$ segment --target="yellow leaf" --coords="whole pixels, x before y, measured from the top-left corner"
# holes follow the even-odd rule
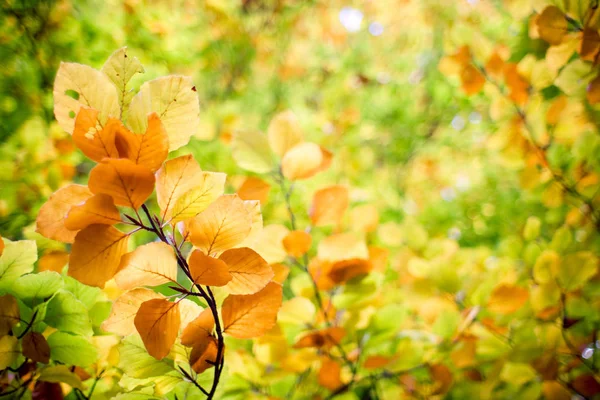
[[[237,191],[238,196],[243,200],[258,200],[262,206],[267,202],[269,194],[271,187],[268,183],[259,178],[253,177],[247,177],[243,183]]]
[[[146,166],[151,172],[156,172],[167,158],[169,149],[168,138],[167,134],[160,119],[156,113],[151,113],[148,117],[147,127],[145,133],[141,134],[136,134],[123,127],[116,134],[115,142],[118,153],[121,158],[126,158],[132,161],[136,164]]]
[[[111,55],[102,67],[102,71],[107,75],[117,89],[120,107],[122,112],[130,100],[129,92],[127,89],[127,85],[132,77],[137,73],[145,73],[144,69],[137,57],[132,57],[127,54],[127,47],[120,48],[113,53]]]
[[[232,276],[229,271],[226,263],[219,259],[206,255],[201,250],[194,250],[189,259],[189,267],[191,275],[195,283],[202,285],[215,286],[223,286],[232,280]]]
[[[527,289],[512,285],[505,284],[501,284],[493,290],[488,301],[488,310],[491,312],[506,315],[514,312],[518,310],[526,303],[529,298],[529,292]]]
[[[232,277],[231,281],[227,284],[225,288],[230,294],[241,295],[247,295],[255,293],[264,288],[270,282],[274,275],[273,270],[264,259],[253,250],[243,247],[226,251],[218,258],[226,264]]]
[[[163,215],[163,219],[170,219],[171,215],[171,210],[175,203],[181,196],[190,191],[196,186],[202,175],[202,170],[192,155],[185,155],[166,161],[156,174],[156,184],[157,200]]]
[[[99,111],[86,107],[82,107],[76,116],[73,134],[73,142],[87,157],[99,163],[103,158],[118,158],[119,154],[115,145],[115,138],[118,131],[123,128],[121,123],[118,119],[110,118],[103,127],[98,120],[99,115]]]
[[[334,185],[317,191],[314,195],[309,213],[313,225],[318,226],[339,225],[349,204],[349,197],[348,190],[345,186],[339,185]]]
[[[149,300],[162,298],[161,295],[151,290],[143,288],[138,288],[124,293],[115,300],[112,306],[111,314],[108,319],[103,322],[102,327],[105,331],[123,336],[127,336],[135,332],[134,319],[142,303]]]
[[[94,194],[85,186],[72,184],[61,189],[52,194],[46,203],[41,207],[36,220],[36,231],[48,238],[68,243],[72,243],[77,233],[66,228],[65,221],[67,215],[71,208],[84,202]]]
[[[207,172],[201,172],[193,188],[175,200],[174,205],[172,209],[171,216],[173,223],[180,221],[187,220],[197,215],[204,210],[220,196],[223,194],[226,177],[225,173]]]
[[[350,213],[350,218],[352,229],[354,230],[366,232],[373,232],[377,229],[379,222],[379,214],[378,210],[376,206],[371,204],[363,204],[365,205],[360,205],[353,208]]]
[[[540,37],[551,45],[559,45],[562,41],[563,37],[567,34],[568,28],[567,19],[561,10],[555,6],[547,6],[537,19],[537,24]]]
[[[0,370],[4,370],[16,361],[21,354],[19,347],[19,340],[14,336],[5,335],[5,336],[0,337]]]
[[[304,297],[295,297],[285,302],[284,302],[279,313],[278,321],[282,323],[289,323],[299,325],[309,324],[313,322],[316,311],[316,308],[312,301]]]
[[[153,242],[138,247],[133,252],[123,255],[120,262],[119,271],[115,276],[115,280],[118,286],[122,289],[127,290],[142,286],[157,286],[166,283],[173,282],[177,282],[177,261],[172,247],[165,243],[161,242]]]
[[[203,342],[208,336],[211,336],[215,323],[213,315],[209,307],[202,311],[198,317],[188,324],[186,328],[183,331],[181,338],[182,345],[192,347],[199,343]]]
[[[343,385],[341,378],[341,366],[335,361],[328,358],[324,358],[319,371],[318,377],[318,381],[320,385],[331,391],[334,391]]]
[[[283,175],[287,178],[291,180],[307,179],[316,174],[324,161],[323,153],[320,146],[314,143],[309,142],[305,142],[296,145],[286,152],[281,161],[281,167]]]
[[[283,240],[283,245],[285,249],[288,254],[294,257],[299,257],[308,252],[310,249],[312,241],[312,237],[308,233],[304,231],[297,230],[289,233]]]
[[[20,322],[20,314],[18,304],[16,300],[12,295],[7,294],[0,297],[0,336],[6,335],[10,332],[12,327],[16,325]]]
[[[88,185],[93,194],[106,194],[112,197],[116,205],[127,206],[137,210],[143,204],[153,191],[155,178],[151,171],[147,168],[140,165],[136,165],[133,161],[126,159],[106,159],[91,170]]]
[[[243,131],[239,131],[234,134],[231,145],[232,149],[232,155],[235,161],[241,168],[258,173],[266,173],[274,169],[274,164],[272,154],[268,142],[267,137],[263,134],[259,132]]]
[[[558,273],[560,266],[560,257],[558,253],[552,250],[544,250],[537,258],[533,268],[533,276],[536,282],[542,284],[550,282],[554,280]]]
[[[58,70],[54,84],[53,92],[54,102],[54,114],[60,127],[71,135],[74,129],[75,117],[79,111],[81,106],[91,107],[99,111],[99,124],[104,125],[110,116],[120,117],[119,101],[117,91],[108,77],[103,73],[85,65],[73,63],[61,63]]]
[[[323,239],[318,246],[317,255],[320,259],[333,262],[352,259],[368,259],[368,249],[364,240],[357,235],[351,232],[347,233],[336,234]]]
[[[87,199],[83,204],[74,206],[69,211],[65,220],[65,227],[70,230],[77,231],[85,228],[90,225],[95,224],[112,225],[121,222],[120,213],[114,204],[111,196],[104,194],[97,194]]]
[[[251,217],[252,225],[249,233],[247,237],[240,243],[236,247],[252,247],[256,242],[260,234],[263,229],[263,220],[261,210],[260,202],[257,200],[244,200],[244,205]]]
[[[135,95],[130,104],[127,122],[134,132],[141,133],[146,131],[148,123],[147,118],[148,114],[155,112],[160,118],[169,137],[169,150],[173,151],[187,144],[191,136],[199,129],[199,102],[196,90],[190,77],[180,76],[168,76],[155,79],[142,85],[139,92]]]
[[[68,275],[76,279],[85,284],[92,286],[104,287],[106,281],[112,278],[118,270],[121,257],[126,251],[129,236],[121,232],[112,226],[104,225],[91,225],[78,233],[73,244],[69,262]]]
[[[242,200],[236,195],[224,195],[220,197],[205,210],[192,219],[188,221],[188,229],[190,242],[208,255],[219,253],[234,247],[245,239],[248,235],[251,229],[252,225],[251,217]]]
[[[221,312],[224,328],[224,332],[238,339],[246,339],[261,336],[267,332],[275,325],[278,311],[282,304],[282,285],[271,281],[264,289],[254,294],[248,295],[231,295],[226,298],[222,307]]]
[[[159,360],[167,356],[177,337],[180,323],[180,315],[178,303],[169,301],[165,299],[152,299],[142,303],[135,317],[134,322],[136,328],[140,335],[147,350],[150,355]]]
[[[273,224],[265,227],[258,233],[256,242],[252,245],[252,249],[254,250],[270,264],[282,262],[286,259],[287,253],[283,245],[283,239],[288,235],[289,231],[284,225]]]
[[[271,121],[268,128],[267,133],[269,144],[274,153],[280,157],[284,156],[286,152],[296,145],[303,141],[303,135],[296,116],[292,111],[288,110],[275,115]]]

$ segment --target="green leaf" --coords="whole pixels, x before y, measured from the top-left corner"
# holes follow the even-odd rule
[[[77,300],[72,293],[61,290],[55,294],[49,302],[46,311],[45,322],[49,325],[60,330],[85,335],[92,335],[91,323],[86,306],[81,301]]]
[[[43,381],[57,383],[65,383],[74,388],[82,390],[85,389],[78,375],[70,371],[69,367],[62,365],[57,365],[45,368],[42,370],[38,380]]]
[[[0,370],[4,370],[16,361],[20,354],[21,354],[17,337],[7,335],[0,338]]]
[[[50,335],[47,340],[51,350],[51,359],[68,365],[74,365],[84,367],[92,365],[96,360],[98,356],[97,351],[93,344],[83,337],[69,334],[64,332],[57,331]]]
[[[30,274],[19,277],[12,286],[11,292],[25,303],[29,305],[35,305],[37,302],[44,301],[55,293],[64,286],[64,283],[61,275],[53,271],[44,271],[36,274]]]
[[[274,169],[273,156],[266,135],[259,132],[241,131],[236,133],[233,137],[231,145],[233,157],[238,166],[249,171],[259,173],[266,173]]]
[[[5,239],[5,247],[0,258],[0,291],[5,290],[9,290],[16,279],[23,275],[33,271],[35,261],[37,260],[37,249],[35,241],[27,240],[13,242]]]
[[[112,303],[108,301],[101,301],[94,304],[91,309],[90,307],[89,314],[93,327],[98,327],[109,317],[112,307]]]
[[[98,301],[105,299],[101,289],[97,287],[88,286],[81,283],[75,279],[71,277],[64,277],[65,285],[65,290],[72,293],[75,297],[85,305],[87,309],[91,309],[94,304]]]
[[[123,340],[118,348],[120,356],[119,361],[119,367],[126,374],[134,378],[141,379],[152,377],[161,376],[173,371],[174,367],[173,361],[166,358],[158,360],[149,355],[139,335],[131,335]]]

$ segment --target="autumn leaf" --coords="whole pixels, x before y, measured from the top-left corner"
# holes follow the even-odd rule
[[[296,230],[289,233],[283,240],[283,245],[288,254],[294,257],[299,257],[303,255],[309,251],[311,246],[312,241],[312,237],[307,232],[303,231]]]
[[[232,155],[237,164],[242,168],[257,173],[266,173],[275,168],[275,165],[266,135],[259,132],[244,130],[234,133],[231,145],[232,151]]]
[[[281,157],[285,155],[287,151],[303,141],[303,135],[299,125],[299,121],[293,112],[288,110],[275,115],[268,126],[267,135],[270,146],[274,153]]]
[[[224,287],[230,294],[241,295],[247,295],[255,293],[264,288],[270,282],[274,275],[273,270],[265,260],[253,250],[248,248],[238,248],[228,250],[222,253],[219,259],[226,264],[232,277],[231,281]]]
[[[65,220],[72,207],[83,203],[93,195],[86,186],[72,184],[60,189],[50,196],[47,202],[41,207],[36,220],[36,231],[48,238],[59,241],[68,243],[72,243],[77,233],[76,231],[69,230],[65,225]]]
[[[54,98],[54,114],[61,128],[72,135],[75,124],[75,118],[82,106],[90,107],[99,111],[99,122],[102,127],[110,116],[119,117],[120,113],[118,96],[117,91],[107,76],[103,73],[88,66],[75,63],[61,63],[58,70],[54,84],[53,94]]]
[[[175,200],[170,216],[173,223],[190,219],[207,209],[209,205],[219,198],[223,194],[226,177],[224,173],[208,172],[201,172],[194,186],[187,192],[183,194]]]
[[[325,161],[321,147],[314,143],[308,142],[304,142],[296,145],[286,152],[281,161],[281,169],[284,176],[291,180],[307,179],[319,172],[321,166]]]
[[[243,200],[256,200],[260,201],[260,204],[263,205],[267,202],[269,194],[271,187],[268,183],[259,178],[253,177],[247,177],[237,191],[238,196]]]
[[[349,205],[349,197],[348,190],[346,187],[339,185],[335,185],[318,190],[314,195],[309,213],[312,222],[314,226],[338,225],[341,221],[345,212]]]
[[[192,244],[209,255],[222,252],[235,246],[243,241],[250,232],[252,225],[251,217],[242,200],[236,195],[224,195],[220,197],[205,210],[192,219],[188,221],[187,230],[189,233],[189,239]]]
[[[6,295],[0,296],[0,336],[6,335],[10,332],[12,327],[16,325],[20,322],[20,316],[19,307],[16,298],[9,294],[4,294]]]
[[[136,164],[146,166],[151,172],[156,172],[167,158],[169,150],[168,137],[166,132],[160,119],[156,113],[151,113],[148,118],[146,131],[142,134],[136,134],[123,127],[116,133],[115,143],[118,154],[121,158],[126,158],[132,161]]]
[[[484,75],[474,66],[469,64],[465,66],[462,70],[460,74],[461,81],[464,92],[468,95],[472,95],[476,94],[482,90],[486,80]]]
[[[293,347],[297,349],[304,348],[330,348],[339,344],[346,334],[345,328],[339,327],[330,327],[323,329],[314,331],[304,335],[298,340],[296,342]]]
[[[275,325],[278,311],[282,304],[282,285],[271,281],[264,289],[254,294],[248,295],[229,295],[224,301],[221,310],[224,332],[238,339],[247,339],[261,336],[267,332]]]
[[[177,302],[171,302],[165,299],[152,299],[142,303],[135,317],[134,322],[136,328],[140,335],[147,350],[150,355],[159,360],[167,356],[177,337],[180,323],[180,314]]]
[[[501,284],[493,290],[488,301],[488,310],[495,313],[507,315],[520,309],[527,301],[529,297],[529,293],[527,289],[512,285],[505,284]]]
[[[217,340],[211,336],[207,336],[201,341],[196,343],[192,349],[189,361],[192,368],[196,373],[200,374],[209,368],[213,367],[217,364],[218,346]],[[221,359],[222,361],[223,354],[222,353]]]
[[[123,112],[125,108],[129,103],[131,99],[131,93],[127,90],[127,86],[132,77],[137,73],[145,73],[144,69],[137,57],[133,57],[127,54],[127,47],[123,47],[115,51],[108,59],[103,66],[102,70],[109,78],[117,90],[121,112]]]
[[[143,204],[153,191],[155,178],[150,170],[127,159],[106,159],[91,170],[88,184],[92,193],[97,194],[106,194],[112,197],[116,205],[127,206],[137,210]]]
[[[23,355],[33,361],[42,363],[47,364],[50,358],[50,348],[47,342],[45,337],[41,334],[36,332],[28,332],[22,339],[22,347]]]
[[[199,129],[199,103],[196,89],[190,77],[173,75],[155,79],[144,83],[137,94],[133,98],[130,103],[127,122],[135,133],[144,133],[148,127],[148,114],[155,112],[162,122],[169,138],[169,151],[173,151],[187,144],[190,138]]]
[[[129,236],[121,232],[112,226],[104,225],[91,225],[78,233],[73,244],[69,262],[68,275],[87,285],[93,286],[104,287],[105,283],[115,275],[118,270],[121,257],[126,251]]]
[[[39,272],[48,271],[53,271],[61,273],[64,266],[68,263],[69,259],[69,254],[64,251],[49,251],[40,257],[38,264]]]
[[[117,133],[122,127],[121,123],[118,119],[110,118],[103,127],[99,121],[99,111],[91,108],[82,107],[76,116],[73,134],[73,140],[75,144],[86,156],[99,163],[103,158],[118,158],[119,154],[115,145],[115,138]]]
[[[583,60],[594,62],[596,59],[600,50],[600,36],[598,30],[587,27],[583,31],[581,43],[579,50],[580,55]]]
[[[557,6],[547,6],[542,12],[537,19],[537,24],[540,37],[551,45],[557,45],[561,43],[568,30],[568,23],[566,18],[562,11]]]
[[[232,280],[232,276],[229,271],[226,263],[219,259],[206,255],[201,250],[196,250],[192,252],[188,263],[191,275],[195,284],[214,286],[223,286]]]
[[[319,369],[318,380],[319,384],[330,391],[334,391],[340,387],[344,384],[341,378],[341,367],[339,363],[335,361],[328,358],[324,358],[322,362],[320,370]]]
[[[213,315],[209,307],[202,311],[198,317],[188,324],[183,331],[181,338],[182,345],[190,347],[194,346],[206,340],[206,337],[211,336],[215,323]]]
[[[126,254],[121,257],[118,273],[114,277],[117,284],[121,289],[127,290],[142,286],[157,286],[164,283],[177,282],[177,261],[172,247],[165,243],[161,242],[153,242],[138,247],[133,252]]]
[[[202,171],[199,165],[192,155],[184,155],[165,162],[156,174],[156,183],[157,201],[162,212],[163,218],[167,220],[171,218],[172,208],[177,200],[183,195],[193,189],[201,179]]]
[[[118,210],[115,206],[111,196],[104,194],[97,194],[85,200],[84,204],[72,206],[64,222],[66,228],[70,230],[77,231],[85,228],[90,225],[94,224],[113,225],[122,221]]]
[[[352,259],[339,261],[333,264],[327,273],[329,279],[333,282],[337,284],[349,281],[349,280],[362,275],[368,274],[373,269],[371,262],[365,259],[356,259]]]
[[[105,331],[114,333],[123,336],[127,336],[135,332],[134,319],[142,303],[155,299],[162,299],[161,295],[151,290],[143,288],[137,288],[124,293],[115,300],[113,304],[110,316],[102,323],[102,327]]]

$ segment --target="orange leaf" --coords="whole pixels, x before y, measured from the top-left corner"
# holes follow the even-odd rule
[[[122,158],[117,160],[113,159],[105,159],[102,163],[97,165],[90,173],[90,178],[88,185],[91,191],[96,194],[101,193],[106,194],[112,197],[116,205],[130,207],[137,210],[152,193],[154,189],[154,176],[149,169],[140,165],[136,165],[133,161]]]
[[[142,286],[157,286],[165,283],[177,281],[177,261],[172,247],[165,243],[161,242],[153,242],[138,247],[136,250],[121,257],[121,259],[118,272],[115,277],[115,281],[120,288],[126,290]]]
[[[349,198],[348,189],[341,185],[335,185],[319,190],[314,194],[311,208],[309,213],[313,225],[317,226],[336,225],[340,223],[343,216],[349,205]]]
[[[218,344],[217,340],[211,336],[206,336],[203,341],[196,343],[192,349],[190,356],[190,365],[195,372],[199,374],[212,367],[217,364]],[[223,356],[221,353],[221,360]]]
[[[192,252],[189,261],[190,272],[195,283],[203,285],[216,286],[223,286],[232,280],[232,276],[229,271],[226,263],[219,259],[206,255],[201,250],[196,250]]]
[[[501,284],[495,288],[492,292],[488,302],[488,310],[494,313],[502,314],[506,315],[517,311],[526,303],[529,298],[529,292],[527,289],[516,286],[505,284]]]
[[[285,265],[280,263],[275,263],[277,264],[271,264],[271,267],[274,273],[274,278],[273,276],[272,281],[282,284],[283,284],[289,274],[290,270],[288,266]]]
[[[525,79],[519,74],[517,64],[511,63],[506,63],[504,69],[505,84],[509,87],[510,91],[509,97],[516,103],[520,105],[525,104],[529,96],[528,89],[529,85]]]
[[[579,51],[580,55],[583,60],[594,62],[600,50],[600,36],[597,30],[586,27],[583,32],[583,34]]]
[[[324,156],[320,146],[314,143],[304,142],[296,145],[287,151],[283,157],[281,163],[282,172],[285,177],[291,180],[307,179],[319,172],[320,168],[324,161]]]
[[[40,209],[36,221],[36,231],[46,237],[55,240],[68,243],[72,243],[76,236],[77,232],[69,230],[65,226],[65,220],[71,208],[84,202],[93,195],[86,186],[72,184],[56,191]]]
[[[166,161],[156,174],[156,183],[157,201],[163,214],[163,219],[170,219],[171,210],[179,197],[193,189],[201,178],[202,172],[201,168],[192,155],[185,155]]]
[[[160,119],[156,113],[152,113],[148,115],[148,124],[144,134],[136,134],[125,128],[118,131],[116,137],[116,146],[120,157],[129,159],[136,164],[145,166],[153,172],[157,171],[168,156],[168,136]]]
[[[341,327],[331,327],[315,331],[314,331],[304,335],[292,346],[297,349],[300,348],[330,348],[340,343],[343,338],[345,337],[346,333],[345,329]]]
[[[341,366],[335,361],[328,358],[325,358],[322,363],[319,372],[318,377],[318,381],[320,385],[330,390],[330,391],[334,391],[343,385],[341,378]]]
[[[278,311],[282,304],[282,285],[271,281],[265,288],[255,294],[247,295],[230,295],[224,300],[221,312],[224,328],[224,332],[236,338],[243,339],[247,339],[261,336],[267,332],[275,325]]]
[[[363,365],[364,369],[375,369],[382,368],[388,365],[392,360],[392,358],[378,355],[372,355],[374,356],[369,356],[365,361]]]
[[[306,253],[310,249],[312,241],[311,235],[304,231],[297,230],[289,233],[283,240],[283,245],[286,250],[288,254],[294,257],[299,257]]]
[[[130,335],[136,331],[134,323],[134,319],[142,303],[149,300],[162,298],[162,296],[152,290],[143,288],[138,288],[124,293],[115,300],[112,306],[111,314],[108,319],[103,322],[102,329],[109,332],[124,336]]]
[[[430,373],[435,383],[435,388],[432,394],[437,395],[443,394],[447,393],[452,385],[453,381],[453,377],[452,373],[446,365],[440,364],[435,364],[429,366]]]
[[[47,342],[45,337],[41,334],[36,332],[28,332],[22,339],[22,351],[24,356],[36,362],[47,364],[49,362],[50,354],[50,348]]]
[[[215,323],[213,315],[210,308],[205,308],[197,318],[190,323],[188,325],[183,331],[181,338],[182,345],[192,347],[199,343],[202,343],[207,337],[211,336]]]
[[[232,278],[225,288],[230,294],[243,295],[247,295],[255,293],[264,288],[270,282],[274,275],[272,268],[267,263],[260,255],[250,248],[243,247],[225,251],[219,258],[222,262],[226,263]]]
[[[485,65],[485,71],[491,76],[497,79],[501,77],[503,72],[504,65],[504,61],[500,55],[496,50],[490,57]]]
[[[337,284],[349,281],[351,279],[369,273],[372,269],[372,263],[368,260],[355,258],[347,260],[339,261],[333,264],[331,268],[328,272],[328,276],[333,282]]]
[[[69,260],[69,254],[64,251],[50,251],[41,256],[38,262],[38,272],[47,271],[53,271],[61,273],[63,268]]]
[[[142,303],[135,317],[134,322],[136,328],[140,335],[149,354],[159,360],[168,355],[177,337],[180,323],[180,315],[178,303],[169,301],[165,299],[152,299]]]
[[[121,257],[127,250],[127,244],[129,236],[108,225],[91,225],[78,233],[73,244],[69,262],[68,275],[76,279],[85,284],[92,286],[104,287],[105,282],[112,278],[118,270]]]
[[[557,45],[561,43],[568,30],[568,25],[566,17],[558,7],[554,6],[547,6],[536,20],[540,38],[552,45]]]
[[[596,104],[600,103],[600,75],[599,75],[591,81],[587,88],[587,90],[586,97],[589,103],[593,105]]]
[[[259,178],[253,177],[247,177],[243,183],[237,191],[238,196],[243,200],[259,200],[262,206],[267,202],[269,194],[271,187],[268,183]]]
[[[219,198],[206,209],[188,222],[188,230],[190,234],[189,240],[197,247],[207,254],[219,253],[223,251],[234,247],[243,241],[250,232],[252,225],[252,219],[250,214],[245,206],[243,201],[236,195],[224,195]]]
[[[466,65],[462,70],[460,76],[463,89],[467,95],[473,95],[477,93],[482,90],[485,83],[485,78],[483,74],[476,68],[472,65]]]
[[[86,156],[99,163],[103,158],[118,158],[119,156],[115,143],[115,137],[118,130],[122,128],[121,122],[117,119],[109,118],[105,126],[101,125],[99,119],[99,111],[91,108],[81,107],[76,117],[73,133],[73,140],[75,144]]]
[[[104,194],[97,194],[87,199],[83,204],[72,207],[65,220],[65,226],[67,229],[77,231],[85,228],[90,225],[95,224],[112,225],[121,222],[119,211],[114,204],[111,196]]]

